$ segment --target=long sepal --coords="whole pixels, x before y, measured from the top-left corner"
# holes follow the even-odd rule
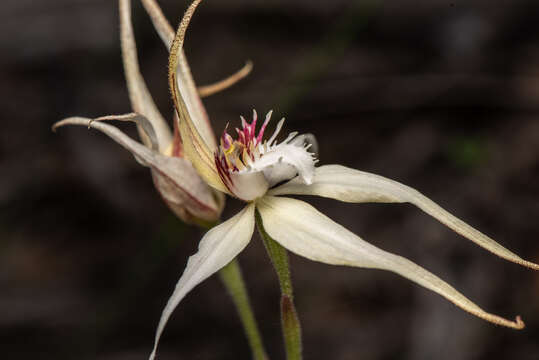
[[[157,108],[144,80],[141,74],[138,61],[136,45],[131,17],[131,0],[119,0],[120,28],[120,33],[123,64],[131,105],[134,112],[141,114],[148,118],[155,130],[159,146],[160,151],[163,152],[169,147],[172,139],[170,128]],[[139,134],[144,144],[149,145],[149,141],[144,131],[139,127]]]
[[[156,0],[141,0],[142,4],[149,16],[159,36],[165,45],[167,49],[170,49],[174,40],[175,34],[174,30],[164,15],[161,9]]]
[[[259,212],[255,211],[256,224],[260,235],[264,243],[267,252],[276,271],[281,290],[281,323],[287,360],[302,360],[302,345],[301,326],[297,312],[294,303],[294,298],[292,282],[290,272],[289,260],[287,250],[272,238],[266,231],[261,217]]]
[[[392,202],[397,203],[408,202],[416,206],[456,232],[503,259],[534,269],[539,270],[538,264],[525,260],[499,244],[491,238],[456,217],[416,190],[400,183],[381,176],[349,168],[339,165],[327,165],[316,168],[313,183],[308,186],[302,183],[298,178],[269,191],[271,195],[285,195],[289,194],[304,195],[315,195],[352,203],[375,202]]]
[[[225,222],[213,228],[206,233],[200,242],[198,252],[189,258],[185,269],[177,284],[173,293],[163,311],[156,333],[154,347],[149,359],[154,360],[160,338],[166,324],[171,315],[174,310],[185,296],[189,292],[197,285],[218,271],[233,260],[246,246],[249,242],[252,236],[254,229],[254,204],[249,204],[239,213]]]
[[[151,20],[156,30],[166,47],[170,50],[175,37],[175,34],[174,30],[164,15],[156,0],[141,0],[143,5]],[[248,61],[241,69],[226,78],[212,84],[197,87],[198,94],[202,97],[206,97],[222,91],[230,87],[247,76],[251,72],[253,65],[251,61]],[[181,49],[180,56],[185,59],[185,55],[183,49]],[[193,79],[186,82],[194,83]],[[189,72],[188,75],[192,75]]]
[[[464,310],[476,316],[493,323],[516,329],[521,329],[525,326],[519,316],[514,322],[493,314],[487,313],[448,284],[425,269],[404,258],[382,250],[368,243],[342,226],[336,223],[305,202],[293,199],[267,196],[257,202],[257,209],[260,213],[266,230],[270,236],[290,251],[312,260],[334,265],[343,265],[386,270],[394,272],[426,288],[439,294]]]
[[[141,124],[141,129],[149,125],[141,115],[133,114],[110,116],[94,119],[79,117],[68,118],[54,124],[53,130],[66,125],[76,125],[90,127],[102,132],[133,154],[141,164],[150,168],[155,179],[159,179],[159,183],[156,182],[157,188],[168,203],[175,204],[188,212],[189,217],[181,219],[197,218],[208,221],[215,221],[221,212],[222,204],[217,202],[212,191],[199,176],[188,160],[180,158],[165,156],[135,141],[117,128],[101,121],[108,120],[135,121]],[[148,139],[154,138],[149,134]]]
[[[216,168],[214,155],[216,148],[216,143],[204,109],[191,77],[189,67],[182,51],[186,30],[194,12],[201,0],[195,0],[190,6],[184,15],[180,24],[170,52],[169,63],[169,84],[179,119],[179,128],[186,156],[193,164],[202,177],[213,187],[228,194],[228,191],[222,182]]]
[[[227,89],[249,75],[253,67],[253,63],[249,60],[242,68],[237,71],[226,78],[212,84],[201,86],[200,85],[197,90],[201,98],[207,97],[220,92]]]

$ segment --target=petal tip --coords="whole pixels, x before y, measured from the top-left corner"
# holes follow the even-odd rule
[[[518,330],[521,330],[525,328],[525,324],[521,318],[520,316],[516,316],[515,321],[515,326],[514,328]]]
[[[68,118],[66,118],[62,120],[55,122],[51,127],[52,132],[56,133],[58,128],[62,127],[66,125],[73,125],[78,124],[76,120],[76,118],[72,117]]]
[[[527,261],[525,261],[522,265],[529,268],[533,270],[539,270],[539,264],[533,262]]]

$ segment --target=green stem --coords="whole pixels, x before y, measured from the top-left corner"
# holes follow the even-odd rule
[[[294,304],[293,289],[290,273],[288,255],[286,249],[270,237],[268,233],[264,230],[262,218],[257,210],[255,216],[258,230],[262,238],[268,254],[277,273],[281,290],[281,320],[287,360],[302,360],[302,354],[301,327],[299,320]]]
[[[233,300],[239,315],[252,352],[255,360],[268,360],[253,312],[250,303],[249,298],[238,261],[235,259],[219,271],[220,278]]]
[[[219,271],[219,276],[222,282],[232,299],[237,311],[250,347],[254,360],[268,360],[258,326],[252,309],[240,266],[238,261],[235,259]],[[196,223],[201,227],[208,230],[219,224],[219,221],[211,223],[203,222]]]

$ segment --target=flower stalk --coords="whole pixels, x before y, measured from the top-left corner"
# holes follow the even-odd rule
[[[277,273],[278,278],[281,290],[281,322],[285,346],[286,356],[287,360],[302,360],[302,348],[301,327],[298,315],[294,304],[293,289],[290,272],[287,250],[274,240],[270,236],[264,229],[262,218],[259,212],[255,211],[255,218],[257,227],[271,261]]]
[[[235,259],[219,271],[219,277],[227,290],[233,301],[241,320],[254,360],[268,360],[254,314],[251,306],[241,270],[237,259]]]

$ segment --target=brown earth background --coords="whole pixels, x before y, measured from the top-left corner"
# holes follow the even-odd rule
[[[186,49],[196,81],[204,85],[226,76],[251,59],[255,66],[250,78],[204,102],[218,132],[255,108],[262,114],[273,108],[276,119],[286,115],[287,129],[315,133],[319,142],[321,164],[338,163],[393,178],[416,188],[528,260],[539,262],[539,1],[433,0],[362,1],[206,0],[196,14],[186,40]],[[93,116],[130,112],[120,56],[116,0],[1,0],[0,5],[0,108],[3,116],[0,137],[0,352],[2,359],[88,359],[121,360],[147,358],[161,311],[202,233],[182,223],[171,214],[154,190],[148,170],[139,166],[130,154],[101,134],[81,127],[51,132],[53,122],[71,115]],[[430,359],[539,359],[539,273],[505,262],[470,243],[410,205],[348,204],[312,198],[314,206],[375,245],[410,258],[445,279],[485,309],[507,317],[521,314],[528,326],[523,332],[497,327],[468,315],[438,296],[388,272],[327,266],[291,256],[298,311],[303,323],[305,359],[417,360]],[[161,344],[159,359],[248,359],[250,355],[237,315],[220,282],[215,276],[195,289],[184,301],[170,321]],[[260,240],[257,236],[240,257],[270,359],[284,359],[278,312],[279,287]],[[173,114],[166,78],[167,51],[158,38],[138,1],[134,0],[133,13],[142,71],[162,113]],[[175,26],[188,4],[183,0],[160,0],[167,16]],[[223,218],[233,214],[241,204],[229,200]],[[136,136],[131,126],[124,124],[121,128]]]

